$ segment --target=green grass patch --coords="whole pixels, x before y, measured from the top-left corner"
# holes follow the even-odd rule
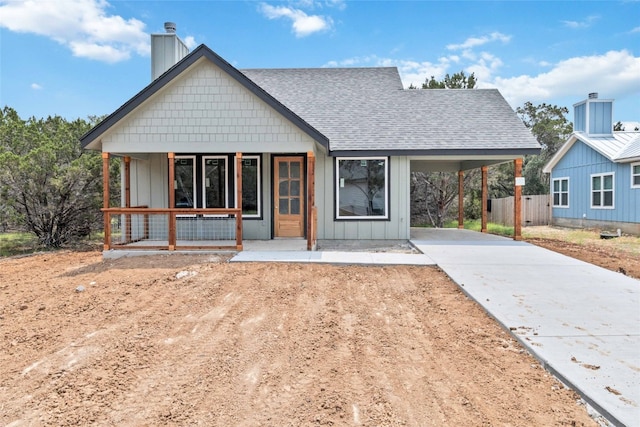
[[[503,236],[512,237],[514,233],[514,228],[511,226],[506,226],[499,224],[491,223],[487,223],[487,233],[494,234]],[[481,230],[481,220],[465,220],[464,224],[464,228],[470,230],[480,232]],[[445,223],[445,228],[457,228],[458,224],[457,220],[453,220]]]
[[[30,233],[22,232],[9,232],[5,233],[0,233],[0,257],[6,257],[11,256],[31,253],[35,251],[39,248],[38,242],[36,236]]]

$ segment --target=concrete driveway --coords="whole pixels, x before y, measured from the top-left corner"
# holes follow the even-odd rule
[[[596,410],[615,426],[640,426],[640,281],[533,245],[497,236],[457,229],[412,229],[412,243],[449,275],[463,290],[515,336],[547,369],[577,392]]]

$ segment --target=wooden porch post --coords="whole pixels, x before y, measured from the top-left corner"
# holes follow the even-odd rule
[[[307,155],[307,228],[306,232],[307,236],[307,250],[312,251],[315,247],[315,240],[316,228],[314,211],[315,205],[315,158],[314,153],[310,151]]]
[[[464,173],[461,169],[458,173],[458,229],[464,229],[464,187],[463,183],[464,177]]]
[[[488,191],[487,179],[488,173],[488,167],[483,165],[481,169],[482,173],[482,204],[481,227],[481,232],[486,233],[487,231],[487,221],[488,217],[487,213]]]
[[[125,192],[125,207],[130,209],[131,205],[130,182],[130,169],[131,157],[125,155],[124,160],[124,170]],[[125,217],[125,242],[128,243],[131,241],[131,215],[127,214]]]
[[[168,155],[169,195],[169,208],[174,210],[175,206],[175,153],[171,152]],[[175,250],[176,242],[177,239],[176,234],[176,216],[174,212],[170,212],[169,217],[169,226],[168,245],[168,249],[171,251]]]
[[[242,185],[243,187],[242,178],[242,153],[237,151],[236,156],[236,171],[237,193],[237,207],[239,211],[236,218],[236,248],[239,252],[243,250],[243,242],[242,205]]]
[[[514,175],[515,179],[514,196],[514,240],[518,241],[522,240],[522,236],[521,232],[522,230],[522,186],[518,178],[522,177],[522,164],[523,162],[522,158],[514,159]]]
[[[110,179],[109,174],[109,158],[110,156],[108,152],[103,152],[102,154],[103,166],[102,170],[103,174],[103,205],[104,209],[109,209],[109,196],[110,192],[109,183]],[[104,228],[104,243],[103,247],[105,251],[110,249],[111,236],[110,216],[107,212],[103,212]]]

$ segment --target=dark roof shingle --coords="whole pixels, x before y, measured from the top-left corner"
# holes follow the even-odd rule
[[[374,152],[420,154],[454,152],[460,150],[475,152],[502,150],[537,153],[540,146],[497,89],[449,90],[403,90],[397,68],[377,68],[264,69],[239,70],[312,126],[330,139],[330,152]]]

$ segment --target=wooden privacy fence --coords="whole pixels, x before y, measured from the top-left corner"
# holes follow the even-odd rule
[[[522,195],[522,226],[548,225],[551,220],[551,202],[550,195]],[[488,213],[488,221],[493,223],[500,224],[507,226],[514,226],[514,196],[503,198],[489,200]]]

